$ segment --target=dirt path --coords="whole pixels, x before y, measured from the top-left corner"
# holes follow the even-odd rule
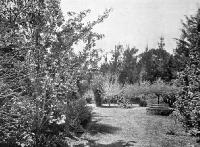
[[[162,130],[165,126],[164,125],[172,121],[168,118],[163,116],[147,115],[146,112],[146,108],[142,107],[137,107],[126,109],[121,108],[112,106],[113,107],[100,107],[98,108],[93,106],[94,117],[92,122],[89,128],[89,132],[84,136],[89,142],[88,146],[93,147],[119,147],[128,146],[133,147],[131,146],[138,147],[160,147],[162,142],[162,146],[177,146],[173,142],[178,142],[182,143],[181,146],[187,146],[182,144],[189,138],[181,138],[177,136],[178,138],[171,136],[166,136],[166,133],[163,134],[164,131]],[[156,141],[161,139],[161,142]],[[168,144],[172,142],[172,145]]]
[[[96,146],[140,146],[142,143],[143,139],[145,136],[145,127],[146,119],[142,119],[145,114],[146,116],[146,108],[141,107],[137,107],[129,109],[125,109],[116,107],[112,106],[114,107],[102,107],[100,108],[94,107],[93,111],[94,109],[95,116],[93,120],[93,123],[90,128],[90,132],[93,136],[92,135],[93,145]]]

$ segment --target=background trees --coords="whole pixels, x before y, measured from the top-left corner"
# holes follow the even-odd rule
[[[130,48],[128,45],[127,48],[124,50],[123,55],[122,62],[123,60],[122,65],[119,75],[119,82],[123,84],[127,83],[132,84],[136,82],[137,82],[138,78],[137,69],[137,58],[136,54],[138,50],[135,48]]]
[[[163,39],[161,36],[160,41],[158,44],[158,48],[156,49],[152,49],[148,50],[148,49],[143,53],[139,55],[140,60],[139,61],[138,66],[140,73],[141,80],[146,80],[152,82],[160,78],[165,81],[167,82],[171,81],[174,77],[173,72],[171,67],[174,66],[170,63],[173,63],[173,58],[164,48],[164,37]]]
[[[101,70],[104,74],[107,73],[118,74],[119,76],[119,82],[123,84],[127,83],[132,84],[133,84],[140,81],[148,81],[153,82],[160,78],[166,82],[170,82],[171,80],[176,78],[176,72],[178,69],[178,61],[175,59],[176,57],[167,52],[164,47],[165,46],[163,37],[161,37],[159,42],[158,45],[157,49],[149,49],[147,48],[144,53],[138,54],[137,55],[138,49],[134,48],[136,47],[131,48],[128,46],[124,47],[123,45],[119,45],[115,47],[115,48],[111,53],[112,57],[110,61],[108,61],[107,56],[101,66]]]

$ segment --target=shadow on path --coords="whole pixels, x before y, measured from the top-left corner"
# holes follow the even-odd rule
[[[120,108],[119,105],[109,105],[111,106],[107,105],[103,105],[98,108]]]
[[[92,134],[90,135],[95,135],[99,133],[104,134],[112,134],[116,132],[117,131],[121,130],[121,128],[112,126],[111,125],[99,123],[98,121],[92,121],[88,128],[88,133]]]
[[[90,147],[133,147],[136,142],[134,141],[130,141],[126,142],[122,140],[119,140],[115,142],[108,144],[104,144],[96,143],[96,140],[88,140],[89,144]]]

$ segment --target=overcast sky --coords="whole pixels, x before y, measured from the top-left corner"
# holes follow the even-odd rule
[[[88,9],[91,9],[90,19],[95,19],[99,15],[103,13],[106,8],[112,8],[113,10],[108,18],[102,23],[97,25],[94,29],[96,32],[105,34],[105,38],[97,42],[97,48],[101,48],[108,52],[113,49],[115,45],[119,43],[124,44],[129,44],[130,46],[134,46],[139,49],[140,52],[144,51],[148,43],[149,48],[155,48],[159,40],[160,36],[164,36],[166,45],[166,50],[172,53],[172,52],[176,45],[174,38],[178,38],[180,35],[181,23],[181,19],[184,19],[184,15],[191,15],[195,13],[200,5],[200,0],[61,0],[61,7],[65,15],[69,11],[73,11],[77,12]]]

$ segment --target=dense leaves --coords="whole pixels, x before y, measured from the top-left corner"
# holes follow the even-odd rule
[[[24,1],[20,0],[16,0],[10,1],[4,0],[0,2],[0,27],[1,31],[0,48],[0,74],[1,78],[0,109],[1,122],[0,133],[0,142],[8,143],[23,144],[29,146],[37,146],[66,145],[64,137],[69,137],[84,125],[90,120],[90,110],[86,107],[86,103],[82,102],[79,87],[80,75],[87,70],[84,66],[88,59],[90,54],[96,54],[94,49],[95,41],[102,38],[102,35],[92,32],[92,27],[107,18],[110,10],[106,10],[104,14],[95,21],[89,22],[85,25],[82,21],[90,11],[88,10],[79,13],[69,12],[68,20],[64,20],[60,7],[60,0],[46,0],[42,1],[28,0]],[[78,55],[73,52],[73,45],[80,41],[85,41],[85,46],[83,52]]]
[[[199,20],[200,16],[200,10],[198,10],[198,13],[194,16],[188,17],[187,16],[186,21],[183,25],[182,36],[184,36],[184,41],[182,38],[181,42],[188,45],[179,49],[181,50],[181,49],[186,51],[183,56],[187,58],[187,62],[183,71],[179,73],[179,83],[182,88],[182,89],[179,95],[177,103],[177,108],[184,119],[182,120],[184,124],[187,129],[196,129],[198,132],[200,129],[200,119],[199,108],[200,88],[200,39],[200,35],[198,29]]]
[[[111,53],[112,56],[110,61],[108,61],[107,56],[105,56],[105,60],[102,64],[101,66],[101,70],[105,75],[105,73],[118,74],[119,76],[119,82],[123,84],[127,83],[132,84],[137,83],[135,82],[149,81],[152,83],[158,79],[160,78],[166,82],[170,82],[171,80],[175,79],[177,75],[177,71],[179,70],[178,64],[179,64],[175,56],[172,55],[165,50],[164,45],[165,47],[164,39],[165,38],[161,37],[157,49],[148,49],[148,48],[142,53],[138,55],[137,56],[138,49],[134,48],[136,47],[131,48],[128,46],[124,47],[123,45],[119,45],[115,46],[115,48]]]

